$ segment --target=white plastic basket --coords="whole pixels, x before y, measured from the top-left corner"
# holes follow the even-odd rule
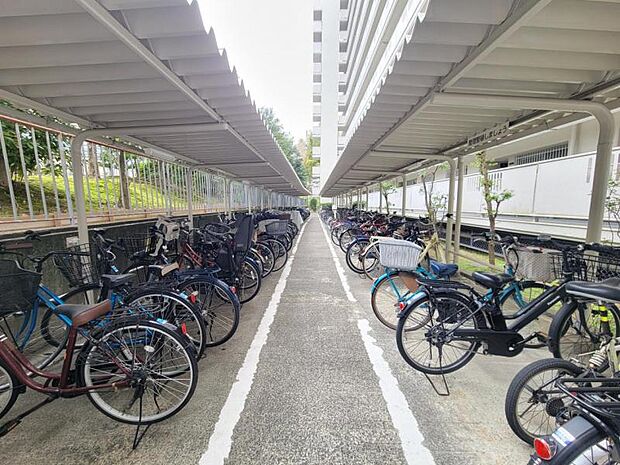
[[[549,282],[556,278],[553,265],[553,257],[554,251],[543,249],[531,249],[523,247],[516,250],[519,258],[518,265],[516,272],[517,277],[525,279],[543,282]]]
[[[422,249],[419,245],[408,241],[391,238],[381,238],[379,241],[380,262],[383,267],[407,271],[415,271],[418,265],[420,256]]]

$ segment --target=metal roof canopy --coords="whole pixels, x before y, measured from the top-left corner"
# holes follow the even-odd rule
[[[220,52],[213,31],[205,32],[197,2],[189,6],[186,0],[21,0],[7,3],[0,11],[0,96],[24,108],[32,108],[88,129],[105,128],[99,135],[120,136],[131,142],[159,149],[192,166],[209,168],[262,185],[261,179],[270,178],[269,189],[292,195],[304,195],[308,193],[261,118],[254,103],[234,69],[230,69],[225,51]]]
[[[361,173],[367,173],[367,184],[391,177],[367,171],[381,167],[384,173],[405,172],[424,166],[424,162],[413,163],[409,155],[442,154],[458,157],[513,140],[584,118],[582,112],[597,113],[600,129],[587,240],[599,240],[602,226],[603,204],[609,169],[614,126],[609,109],[620,108],[620,3],[595,0],[474,0],[467,2],[456,0],[427,0],[397,55],[386,71],[379,88],[375,90],[347,133],[346,146],[323,189],[323,195],[335,195],[350,190],[350,185],[342,183],[352,175],[359,179]],[[475,145],[467,145],[468,138],[494,126],[510,122],[507,132]],[[460,196],[457,195],[456,234],[458,238],[460,222]],[[583,101],[592,98],[599,103]]]

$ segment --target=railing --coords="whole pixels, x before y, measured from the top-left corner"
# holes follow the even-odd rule
[[[82,171],[86,211],[90,224],[154,217],[161,214],[176,215],[187,213],[190,182],[192,191],[192,210],[194,214],[226,211],[226,177],[207,171],[194,169],[187,165],[152,158],[142,153],[140,148],[115,142],[88,140],[82,147]],[[0,114],[0,233],[36,228],[45,228],[71,225],[76,223],[74,185],[70,149],[75,130],[62,130],[60,125],[42,125]],[[249,208],[249,199],[254,208],[267,207],[269,198],[264,189],[230,180],[230,210]],[[272,192],[272,207],[284,206],[284,198]],[[7,109],[7,113],[13,115],[15,111]]]

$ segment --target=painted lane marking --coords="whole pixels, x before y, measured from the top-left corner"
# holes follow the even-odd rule
[[[209,441],[207,449],[200,459],[199,465],[223,465],[229,454],[232,446],[232,435],[244,409],[245,403],[251,389],[259,361],[260,353],[267,340],[271,325],[274,320],[282,294],[286,286],[287,281],[297,249],[308,221],[302,227],[295,245],[292,250],[288,261],[283,270],[270,301],[258,327],[254,338],[225,403],[220,413],[219,417]]]
[[[393,424],[398,433],[405,458],[409,465],[434,465],[435,461],[429,449],[423,445],[424,437],[403,393],[400,389],[398,383],[383,355],[383,350],[376,344],[376,340],[370,335],[371,328],[367,319],[360,319],[357,323],[365,347],[375,373],[379,380],[379,384]]]
[[[435,465],[434,459],[429,449],[423,445],[424,437],[403,393],[400,389],[398,383],[383,355],[383,350],[376,344],[376,340],[370,335],[371,327],[367,319],[358,319],[357,324],[365,348],[376,376],[379,380],[379,385],[394,427],[398,434],[401,441],[401,446],[406,460],[409,465]],[[327,242],[345,293],[350,302],[359,302],[352,293],[344,270],[336,253],[332,243],[325,228],[321,225],[325,238]],[[359,309],[355,308],[353,313],[360,314]]]
[[[354,295],[352,293],[346,277],[344,269],[341,264],[337,256],[331,240],[330,239],[325,228],[321,225],[322,230],[329,247],[331,255],[335,265],[343,288],[347,297],[350,302],[358,302]]]

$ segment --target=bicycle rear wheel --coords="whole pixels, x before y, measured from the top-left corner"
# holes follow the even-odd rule
[[[421,298],[407,308],[399,319],[397,329],[397,344],[399,352],[405,361],[415,369],[423,373],[436,375],[451,373],[465,366],[474,356],[480,344],[479,342],[450,338],[452,328],[475,329],[485,326],[484,316],[472,309],[472,303],[466,296],[453,292],[436,292],[431,300],[427,295]]]
[[[259,268],[253,260],[246,258],[242,263],[239,270],[239,282],[238,295],[241,304],[246,303],[253,299],[258,293],[262,284],[262,277]]]
[[[170,325],[134,318],[116,321],[95,334],[80,352],[76,364],[79,385],[92,388],[87,394],[88,398],[99,411],[116,421],[132,424],[150,424],[162,421],[174,415],[184,407],[193,395],[197,383],[198,369],[193,344]]]

